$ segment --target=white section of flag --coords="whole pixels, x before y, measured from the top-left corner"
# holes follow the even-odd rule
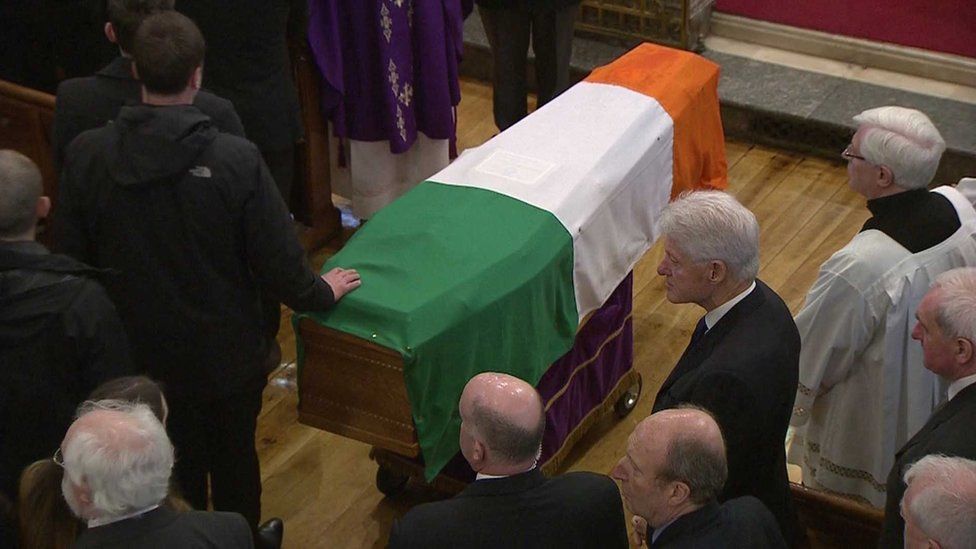
[[[619,86],[581,82],[515,125],[478,148],[469,149],[446,168],[429,179],[440,183],[489,189],[553,213],[572,236],[574,248],[574,289],[580,319],[600,306],[657,238],[656,221],[670,199],[673,171],[673,120],[655,99]]]

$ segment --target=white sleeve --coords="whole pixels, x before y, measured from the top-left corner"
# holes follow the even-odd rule
[[[833,385],[846,378],[870,340],[878,320],[865,296],[843,275],[845,258],[837,254],[822,266],[817,280],[810,289],[804,306],[795,319],[801,339],[801,349],[799,365],[799,383],[791,425],[805,425],[814,399],[820,394],[828,392]]]

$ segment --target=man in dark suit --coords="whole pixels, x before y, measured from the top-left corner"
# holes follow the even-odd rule
[[[133,373],[124,331],[116,309],[96,278],[102,273],[70,257],[51,253],[35,240],[37,219],[47,216],[51,201],[42,194],[42,176],[35,164],[25,156],[10,150],[0,150],[0,493],[16,501],[18,480],[24,467],[35,461],[49,456],[72,421],[76,407],[96,386],[110,379]]]
[[[755,496],[766,505],[777,519],[787,543],[792,543],[795,533],[795,518],[788,483],[784,445],[798,377],[799,336],[789,310],[776,293],[756,278],[759,265],[759,227],[754,215],[732,197],[718,190],[689,193],[672,202],[663,212],[659,226],[664,237],[665,255],[657,271],[666,278],[667,298],[671,303],[694,303],[706,310],[682,356],[660,389],[654,404],[654,412],[691,402],[713,413],[728,443],[728,480],[718,500],[723,501],[746,495]]]
[[[88,403],[81,408],[78,418],[67,431],[54,460],[64,468],[63,495],[73,513],[86,522],[88,527],[75,542],[75,548],[226,547],[253,548],[250,527],[241,515],[233,513],[191,511],[180,514],[162,506],[169,487],[169,480],[174,461],[174,450],[161,423],[147,405],[106,400]]]
[[[458,403],[461,421],[460,444],[462,454],[477,474],[477,480],[452,499],[417,506],[393,525],[389,541],[390,548],[486,547],[627,547],[627,536],[619,492],[614,482],[605,476],[587,472],[576,472],[547,479],[536,466],[545,427],[545,415],[541,398],[531,385],[515,377],[496,373],[483,373],[469,380]]]
[[[303,136],[299,99],[293,80],[287,40],[288,35],[305,36],[308,8],[306,0],[179,0],[176,9],[193,19],[200,28],[207,42],[205,87],[230,100],[241,117],[249,139],[257,145],[285,203],[289,206],[295,171],[295,145]]]
[[[612,472],[612,476],[621,482],[621,492],[629,510],[635,513],[635,532],[639,546],[646,542],[651,548],[782,548],[786,546],[774,517],[759,500],[750,496],[739,497],[719,504],[717,498],[727,479],[726,447],[718,424],[708,412],[699,408],[685,407],[655,413],[640,423],[629,438],[626,452]]]
[[[122,105],[141,103],[141,86],[132,73],[131,49],[134,35],[143,19],[156,12],[173,9],[174,0],[107,0],[107,11],[109,20],[105,25],[105,34],[109,41],[118,45],[121,54],[94,75],[66,80],[58,86],[53,125],[53,139],[55,164],[59,169],[63,162],[65,150],[74,138],[84,131],[102,126],[115,119]],[[244,128],[231,102],[201,89],[194,99],[194,105],[210,117],[213,124],[221,131],[244,137]]]
[[[494,120],[499,130],[504,131],[527,115],[527,55],[530,42],[534,53],[534,65],[537,88],[537,108],[541,107],[570,87],[570,62],[572,51],[574,22],[579,11],[580,0],[476,0],[493,59],[492,75]]]
[[[911,336],[922,343],[924,367],[949,382],[947,403],[936,409],[925,425],[896,454],[894,464],[887,479],[885,517],[880,544],[882,548],[903,547],[904,521],[899,508],[906,487],[902,477],[909,466],[927,455],[936,454],[976,459],[976,436],[972,433],[976,422],[976,325],[976,268],[962,268],[948,271],[939,276],[916,310],[917,323]]]

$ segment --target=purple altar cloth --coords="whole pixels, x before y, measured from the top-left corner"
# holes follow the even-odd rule
[[[458,67],[463,45],[462,32],[464,16],[470,12],[471,0],[310,0],[308,38],[313,55],[322,76],[322,108],[338,137],[364,141],[388,141],[391,153],[398,154],[407,151],[415,141],[418,130],[433,139],[455,139],[454,107],[460,102]]]
[[[536,386],[547,408],[546,417],[547,422],[539,464],[545,464],[561,449],[573,431],[591,411],[597,408],[618,383],[633,368],[632,287],[634,273],[630,273],[618,286],[600,309],[594,312],[577,334],[573,348],[550,366]],[[466,482],[474,481],[475,475],[460,452],[444,467],[441,474]]]

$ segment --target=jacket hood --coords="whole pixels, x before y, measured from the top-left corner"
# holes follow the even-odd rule
[[[185,173],[193,167],[195,161],[214,139],[218,132],[212,125],[209,117],[192,105],[164,106],[135,105],[122,107],[114,124],[119,136],[119,147],[113,149],[109,157],[109,171],[113,179],[123,185],[152,183]]]

